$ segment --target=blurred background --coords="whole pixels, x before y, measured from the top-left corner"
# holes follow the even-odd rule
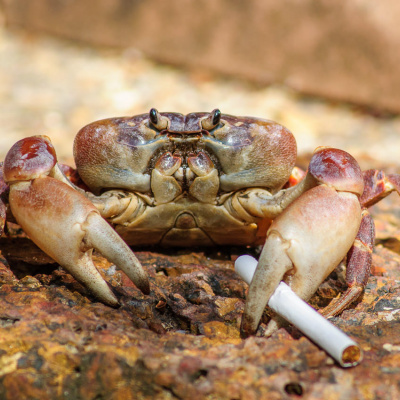
[[[321,144],[338,147],[350,152],[360,160],[363,168],[373,165],[375,159],[380,166],[400,163],[400,50],[400,3],[393,1],[356,0],[351,2],[322,0],[283,0],[279,2],[260,0],[168,0],[0,0],[0,160],[15,141],[28,135],[43,134],[50,136],[62,161],[72,163],[72,141],[77,131],[89,122],[108,117],[141,114],[154,107],[161,111],[174,111],[182,113],[220,109],[223,113],[256,116],[275,120],[289,128],[296,137],[300,154],[305,155]]]

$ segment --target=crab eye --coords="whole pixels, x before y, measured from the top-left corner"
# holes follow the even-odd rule
[[[209,130],[214,128],[220,123],[221,117],[221,112],[219,109],[215,109],[209,114],[210,115],[201,121],[201,122],[203,129]]]
[[[149,117],[150,121],[155,128],[159,130],[162,130],[167,128],[168,124],[168,119],[164,116],[163,116],[154,108],[152,108],[149,113]]]
[[[154,108],[152,108],[149,113],[149,117],[152,124],[156,126],[157,126],[158,118],[158,111]]]
[[[215,109],[212,113],[213,114],[213,118],[212,122],[214,126],[218,125],[220,123],[221,115],[221,111],[219,109]]]

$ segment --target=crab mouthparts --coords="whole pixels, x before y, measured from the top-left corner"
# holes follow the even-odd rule
[[[204,130],[199,130],[201,131],[164,131],[164,134],[166,134],[169,140],[173,142],[179,143],[183,143],[196,142],[202,139],[203,135],[209,135],[208,131]]]

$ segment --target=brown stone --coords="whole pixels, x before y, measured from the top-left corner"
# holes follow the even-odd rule
[[[400,61],[400,31],[398,24],[400,6],[397,1],[375,2],[368,0],[355,2],[339,1],[308,1],[289,0],[274,2],[255,0],[244,2],[234,2],[227,0],[173,1],[153,0],[142,2],[129,2],[121,0],[98,0],[94,9],[93,2],[86,0],[59,1],[55,3],[51,0],[3,0],[3,6],[8,24],[100,45],[132,47],[159,61],[191,68],[201,71],[210,70],[241,77],[263,83],[284,83],[302,92],[348,102],[352,102],[396,112],[400,112],[400,77],[397,72]]]
[[[167,399],[171,397],[201,399],[264,399],[286,399],[306,395],[309,399],[376,398],[389,399],[398,396],[397,382],[400,377],[399,362],[398,329],[400,322],[400,289],[396,281],[400,279],[400,255],[379,245],[374,252],[374,265],[387,271],[383,276],[371,276],[362,302],[332,321],[359,341],[365,353],[364,361],[356,368],[345,370],[338,367],[326,354],[295,330],[279,330],[270,338],[253,337],[243,340],[239,338],[239,324],[244,302],[245,284],[234,274],[232,262],[215,259],[204,253],[187,253],[181,256],[138,251],[138,256],[151,277],[153,290],[151,296],[144,296],[132,285],[124,286],[125,280],[105,273],[111,265],[97,256],[96,264],[113,286],[121,302],[121,308],[112,309],[96,301],[65,272],[54,268],[30,275],[15,256],[10,266],[2,259],[3,283],[0,294],[0,398],[64,398]],[[182,261],[192,262],[187,274],[172,273],[167,279],[161,271],[168,265],[168,269],[182,269]],[[340,270],[326,282],[335,292],[342,286]],[[3,243],[9,241],[8,254],[19,251],[18,239],[3,239]],[[202,302],[192,302],[191,287],[202,293]],[[152,326],[162,326],[164,331],[155,333]],[[28,251],[23,266],[30,261]],[[313,303],[319,302],[317,293]]]
[[[2,236],[0,244],[5,250],[0,255],[0,398],[25,398],[80,399],[99,398],[122,399],[266,399],[287,400],[295,398],[320,399],[399,399],[400,351],[398,336],[400,324],[400,254],[398,247],[386,247],[391,234],[398,235],[392,226],[400,226],[398,196],[393,195],[370,210],[376,222],[378,242],[373,254],[373,271],[362,299],[331,321],[358,341],[364,352],[364,360],[356,368],[342,369],[325,353],[292,327],[279,330],[269,338],[260,337],[240,338],[239,329],[247,286],[233,271],[233,260],[250,249],[221,248],[193,252],[189,249],[157,251],[135,251],[150,277],[152,293],[146,297],[119,271],[114,271],[109,262],[97,255],[93,258],[102,275],[112,287],[121,304],[119,308],[114,309],[97,302],[86,289],[44,255],[15,227],[9,230],[9,237]],[[342,264],[331,274],[310,301],[317,309],[344,290],[344,266]]]

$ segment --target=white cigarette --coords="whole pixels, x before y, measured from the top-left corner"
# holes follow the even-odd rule
[[[362,350],[358,344],[326,319],[293,292],[287,284],[281,282],[269,300],[268,305],[271,309],[296,327],[334,358],[342,367],[349,367],[357,365],[362,359]],[[235,270],[242,278],[246,283],[250,284],[258,263],[253,257],[246,255],[238,258],[235,263]]]

